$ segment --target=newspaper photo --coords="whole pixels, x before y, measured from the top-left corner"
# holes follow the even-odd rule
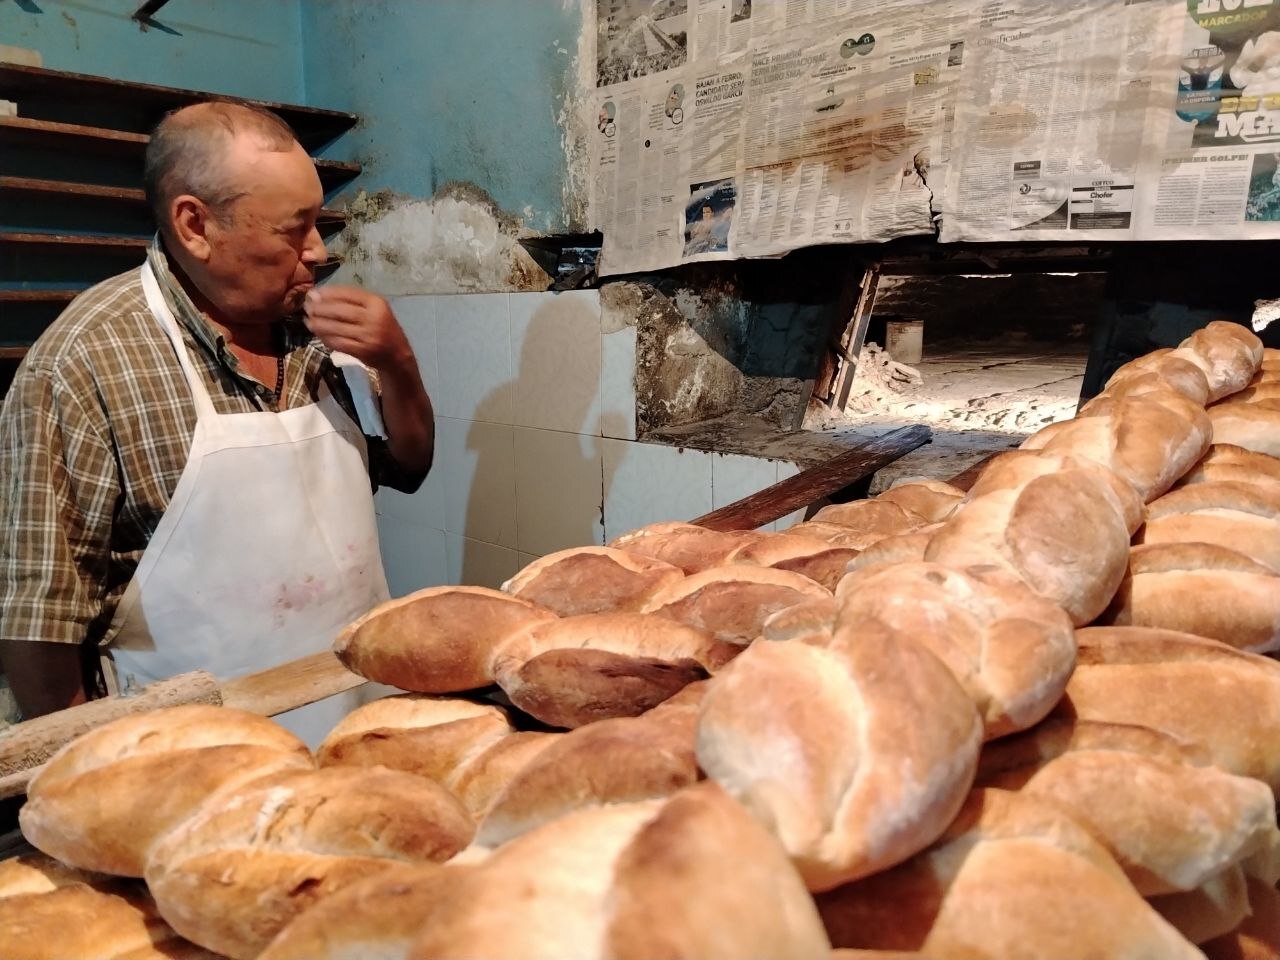
[[[1160,113],[1163,123],[1149,146],[1152,163],[1140,209],[1139,232],[1143,239],[1266,238],[1280,236],[1280,183],[1275,174],[1280,150],[1280,4],[1255,0],[1191,0],[1185,4],[1177,44],[1176,82],[1173,105]]]

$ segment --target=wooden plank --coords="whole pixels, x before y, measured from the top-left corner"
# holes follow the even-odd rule
[[[346,669],[332,652],[325,651],[271,668],[220,683],[206,671],[196,671],[150,684],[133,697],[112,697],[90,702],[12,726],[0,734],[0,799],[24,793],[32,776],[62,745],[94,728],[128,715],[188,703],[221,704],[271,717],[358,687],[368,681]]]
[[[22,117],[0,117],[0,144],[38,146],[128,157],[141,162],[150,139],[148,135],[99,127]],[[362,171],[361,164],[316,158],[314,163],[323,187],[327,192],[357,177]]]
[[[876,262],[866,269],[861,291],[849,326],[840,343],[839,359],[832,391],[831,409],[843,411],[847,405],[857,370],[857,362],[874,308],[881,276],[880,265]]]
[[[29,195],[56,196],[120,202],[144,211],[147,207],[145,193],[143,189],[9,176],[0,176],[0,189]],[[329,235],[343,228],[346,222],[346,214],[340,210],[321,209],[316,223],[322,235]]]
[[[0,63],[0,98],[15,100],[21,103],[26,116],[40,117],[40,101],[75,105],[91,116],[96,105],[107,104],[125,107],[138,118],[131,132],[146,133],[167,111],[195,103],[213,100],[248,103],[274,111],[293,128],[300,141],[309,148],[321,146],[351,129],[359,120],[355,114],[306,106],[243,98],[209,92],[145,84],[16,64]]]
[[[129,254],[134,252],[144,254],[151,241],[147,238],[95,235],[7,232],[0,232],[0,246],[12,246],[60,250],[70,253],[95,252]]]
[[[122,717],[165,707],[195,703],[220,704],[222,700],[215,677],[204,671],[195,671],[150,684],[135,696],[107,698],[93,701],[14,725],[0,733],[0,798],[22,794],[34,773],[63,745],[95,728]]]
[[[930,441],[933,432],[925,425],[912,425],[894,430],[864,445],[841,454],[826,462],[773,485],[758,493],[695,519],[691,523],[721,531],[752,530],[782,518],[856,482]]]
[[[0,346],[0,360],[20,360],[26,356],[30,348],[26,345],[12,345],[10,346]]]
[[[83,290],[61,289],[0,289],[0,302],[21,303],[68,303],[76,297]]]
[[[104,154],[142,157],[149,139],[148,135],[103,128],[23,117],[2,117],[0,121],[0,143],[23,145],[45,146],[61,149],[73,149]]]
[[[1000,450],[989,455],[960,473],[946,481],[961,490],[968,492],[976,482],[979,475],[994,458],[1009,450]]]
[[[142,189],[23,177],[9,176],[0,176],[0,190],[39,195],[50,195],[118,201],[137,206],[145,206],[145,194]]]
[[[225,681],[222,685],[222,698],[225,705],[268,716],[276,715],[360,686],[368,681],[346,669],[332,652],[324,651],[273,668]]]

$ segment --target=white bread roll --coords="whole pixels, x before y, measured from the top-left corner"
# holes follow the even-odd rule
[[[829,521],[815,519],[796,523],[782,532],[786,535],[815,538],[834,546],[846,547],[858,550],[864,550],[888,536],[883,531],[859,529],[855,527]]]
[[[400,861],[445,861],[467,846],[474,834],[474,822],[458,801],[443,788],[423,778],[381,768],[335,768],[281,774],[219,798],[172,831],[152,848],[145,875],[162,917],[189,940],[238,960],[251,960],[297,915],[332,893]]]
[[[1214,445],[1210,451],[1180,482],[1179,487],[1203,482],[1224,480],[1248,483],[1267,488],[1271,493],[1280,492],[1280,458],[1270,456],[1230,445]]]
[[[795,572],[807,577],[829,590],[833,590],[849,563],[858,556],[860,551],[852,547],[834,545],[816,538],[783,533],[773,535],[738,548],[726,558],[726,565],[748,564]]]
[[[954,570],[936,564],[917,563],[873,568],[846,576],[837,590],[838,621],[855,623],[870,619],[885,624],[906,642],[921,642],[947,666],[971,698],[982,719],[987,740],[1031,727],[1045,717],[1059,700],[1074,666],[1076,647],[1071,621],[1057,605],[1034,593],[1015,577],[992,566]]]
[[[108,875],[95,873],[74,868],[41,854],[28,854],[0,860],[0,899],[13,896],[46,893],[75,884],[106,887],[123,882]]]
[[[846,566],[846,574],[874,566],[891,565],[903,563],[922,562],[935,532],[942,527],[943,523],[928,525],[911,533],[884,538],[864,550]]]
[[[119,881],[92,886],[86,883],[63,884],[47,891],[14,894],[0,899],[0,949],[5,960],[220,960],[214,954],[183,940],[161,920],[144,887],[138,882]]]
[[[67,864],[87,870],[140,878],[151,846],[159,837],[194,813],[199,806],[258,778],[288,770],[310,770],[314,764],[305,745],[288,731],[264,717],[242,711],[206,705],[189,705],[162,709],[125,717],[90,731],[60,749],[33,778],[28,789],[28,800],[19,815],[23,834],[32,845]]]
[[[1114,396],[1146,393],[1164,387],[1170,388],[1203,407],[1208,401],[1210,390],[1208,379],[1199,366],[1186,358],[1175,356],[1171,348],[1154,351],[1127,363],[1115,371],[1106,386],[1105,393]]]
[[[1235,931],[1249,915],[1248,878],[1239,866],[1230,868],[1191,891],[1161,895],[1148,898],[1152,906],[1191,943],[1200,944]]]
[[[1202,746],[1214,764],[1231,773],[1261,780],[1276,790],[1280,785],[1280,664],[1271,659],[1242,652],[1219,642],[1163,630],[1114,627],[1077,630],[1078,662],[1057,713],[1090,721],[1146,726]]]
[[[1280,400],[1259,400],[1246,403],[1231,402],[1212,406],[1208,412],[1212,425],[1214,443],[1234,445],[1274,457],[1280,457]]]
[[[446,693],[475,689],[493,684],[491,666],[495,650],[510,631],[535,622],[556,619],[554,614],[525,600],[488,588],[461,586],[432,587],[380,605],[348,626],[335,641],[334,652],[347,668],[367,679],[413,692]]]
[[[684,523],[665,522],[638,529],[615,539],[609,546],[631,553],[663,561],[691,574],[724,564],[729,554],[742,545],[760,538],[764,535],[753,531],[722,532]]]
[[[975,786],[1019,790],[1037,771],[1070,751],[1117,751],[1160,759],[1167,762],[1196,767],[1209,766],[1214,761],[1205,745],[1153,728],[1133,724],[1086,720],[1070,717],[1054,716],[1023,733],[985,744],[980,756]]]
[[[878,498],[870,500],[857,500],[846,503],[828,505],[815,513],[811,522],[831,524],[844,528],[864,547],[886,537],[911,532],[933,522],[890,499]]]
[[[694,749],[698,706],[706,683],[695,683],[641,716],[605,720],[580,727],[562,736],[523,766],[493,803],[477,833],[477,844],[494,848],[555,818],[586,806],[653,799],[668,796],[700,780]]]
[[[420,960],[646,960],[657,957],[723,960],[760,956],[778,960],[827,960],[830,948],[810,898],[775,841],[713,784],[702,783],[665,800],[594,807],[569,814],[515,839],[478,864],[383,876],[338,894],[296,920],[259,960],[334,960],[351,957]]]
[[[874,499],[879,501],[895,503],[909,513],[922,517],[928,523],[937,523],[948,519],[965,499],[966,493],[953,485],[941,481],[926,480],[905,483],[894,486]]]
[[[1141,395],[1099,397],[1075,419],[1052,424],[1035,434],[1022,444],[1021,449],[1079,456],[1096,462],[1130,483],[1144,500],[1149,502],[1164,493],[1204,455],[1212,440],[1212,428],[1209,417],[1201,406],[1172,390],[1166,389]]]
[[[693,682],[704,679],[739,651],[737,644],[718,642],[709,632],[665,617],[630,612],[586,615],[532,623],[507,635],[495,654],[491,673],[515,706],[551,726],[571,728],[612,717],[635,716],[659,704]]]
[[[1030,776],[1020,792],[1060,805],[1109,849],[1140,894],[1147,896],[1194,890],[1231,867],[1240,866],[1259,853],[1265,857],[1280,839],[1276,825],[1275,802],[1269,786],[1255,779],[1232,775],[1211,766],[1199,767],[1124,750],[1071,750],[1052,760]]]
[[[1098,622],[1119,626],[1151,627],[1188,633],[1219,640],[1248,651],[1265,652],[1280,648],[1280,574],[1237,551],[1210,543],[1157,543],[1137,546],[1131,551],[1127,571],[1112,603]]]
[[[947,667],[918,642],[905,640],[883,624],[840,619],[831,640],[821,646],[801,642],[755,643],[709,683],[700,711],[697,739],[698,764],[780,838],[811,890],[823,890],[886,868],[924,848],[939,835],[957,811],[972,780],[982,727],[972,702]]]
[[[1262,341],[1245,326],[1227,321],[1213,321],[1183,341],[1171,355],[1188,360],[1200,367],[1207,377],[1210,387],[1210,402],[1239,391],[1249,382],[1264,360]]]
[[[1031,797],[991,789],[975,790],[938,844],[899,867],[819,896],[819,909],[835,946],[920,951],[940,957],[970,960],[1060,960],[1089,957],[1126,960],[1199,960],[1202,955],[1138,896],[1108,853],[1083,829],[1057,807]]]
[[[1052,454],[1031,450],[1013,450],[996,456],[984,468],[969,491],[970,501],[1000,491],[1020,489],[1037,478],[1066,472],[1077,473],[1089,477],[1095,485],[1105,487],[1123,520],[1127,531],[1131,536],[1145,521],[1146,505],[1133,486],[1113,472],[1086,458],[1065,454]]]
[[[480,820],[520,767],[557,739],[561,734],[534,732],[515,732],[504,712],[496,707],[463,700],[412,694],[378,699],[355,710],[339,723],[320,746],[316,758],[321,766],[382,766],[428,778],[452,792],[475,817]]]
[[[1280,896],[1275,887],[1250,878],[1247,887],[1250,913],[1233,932],[1205,943],[1202,948],[1207,960],[1280,960]]]
[[[635,553],[608,547],[590,546],[570,549],[549,554],[531,563],[502,586],[503,590],[562,616],[638,609],[656,589],[683,576],[683,571],[671,564]]]
[[[804,602],[777,612],[763,622],[761,637],[767,641],[803,640],[821,645],[829,640],[836,621],[838,606],[834,596]]]
[[[1170,492],[1149,505],[1147,522],[1134,542],[1146,544],[1163,543],[1210,543],[1232,549],[1280,573],[1280,489],[1272,491],[1260,486],[1232,480],[1205,480]]]
[[[1251,384],[1243,390],[1224,399],[1223,403],[1246,403],[1264,400],[1280,400],[1280,379],[1274,380],[1264,380]],[[1259,376],[1273,376],[1277,373],[1273,371]]]
[[[1125,518],[1131,513],[1114,493],[1114,486],[1092,469],[1079,469],[1064,465],[1064,469],[1040,475],[974,497],[932,537],[924,559],[955,568],[993,564],[1020,578],[1028,587],[1062,607],[1077,626],[1090,622],[1107,607],[1125,574],[1130,542]],[[997,459],[988,470],[1006,471]]]
[[[690,576],[655,593],[645,608],[646,613],[656,614],[708,632],[717,639],[729,643],[748,644],[760,635],[763,623],[772,614],[805,601],[830,598],[830,591],[807,577],[795,572],[745,565],[732,565],[714,568]]]

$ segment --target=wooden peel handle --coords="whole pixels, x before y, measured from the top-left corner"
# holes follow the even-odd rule
[[[151,684],[133,697],[114,697],[93,701],[17,724],[0,733],[0,798],[23,793],[31,776],[62,746],[90,730],[125,716],[171,706],[198,703],[220,704],[222,700],[216,678],[204,671],[195,671]]]
[[[89,731],[119,718],[160,708],[199,703],[229,706],[268,716],[277,715],[359,686],[367,681],[346,669],[331,652],[325,651],[249,675],[220,683],[207,671],[196,671],[150,684],[133,697],[115,697],[90,702],[12,726],[0,733],[0,799],[22,794],[37,770],[63,745]]]

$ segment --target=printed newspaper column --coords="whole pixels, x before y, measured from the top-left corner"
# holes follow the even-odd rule
[[[687,262],[730,258],[737,218],[741,215],[738,171],[746,77],[746,60],[726,63],[720,70],[695,76],[691,139],[688,145],[688,163],[684,171],[682,260]]]
[[[1147,239],[1246,238],[1258,239],[1280,237],[1280,5],[1271,0],[1187,0],[1181,7],[1177,34],[1171,47],[1180,53],[1172,69],[1163,71],[1158,80],[1169,97],[1155,115],[1161,121],[1151,143],[1148,179],[1155,187],[1140,197],[1140,234]]]
[[[690,31],[690,60],[704,65],[743,54],[751,42],[753,23],[766,18],[766,13],[773,5],[765,0],[707,0],[696,0],[693,25]],[[760,17],[754,16],[760,10]]]
[[[971,35],[957,101],[955,162],[948,178],[942,233],[943,241],[976,240],[1134,239],[1135,194],[1154,105],[1167,99],[1153,84],[1168,36],[1168,25],[1177,14],[1166,0],[1119,4],[1108,0],[1082,0],[1067,6],[1053,0],[995,0],[981,4]]]
[[[595,208],[592,219],[605,238],[598,267],[600,275],[659,268],[680,262],[682,199],[679,187],[687,150],[685,121],[690,19],[688,0],[596,0],[596,69],[600,120],[592,155]]]

